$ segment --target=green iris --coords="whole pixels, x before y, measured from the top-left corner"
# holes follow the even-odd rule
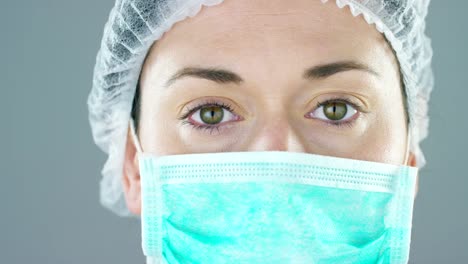
[[[200,109],[200,116],[201,120],[207,124],[213,125],[218,123],[222,121],[224,113],[223,108],[218,106],[208,106],[210,107],[205,107]]]
[[[343,119],[346,115],[347,111],[347,107],[346,103],[340,102],[329,102],[323,106],[324,115],[329,119],[335,121]]]

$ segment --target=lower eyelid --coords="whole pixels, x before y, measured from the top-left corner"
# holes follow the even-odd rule
[[[345,121],[337,122],[328,122],[324,120],[319,120],[325,123],[328,126],[335,128],[351,128],[359,122],[359,118],[360,120],[362,117],[361,112],[357,111],[357,113],[355,114],[349,119]]]
[[[347,119],[342,121],[340,120],[336,121],[320,118],[313,116],[313,112],[316,111],[317,111],[318,108],[317,108],[312,111],[304,115],[305,118],[317,120],[326,124],[334,127],[338,127],[342,125],[352,125],[360,117],[363,112],[362,112],[357,109],[354,109],[357,111],[352,116]]]
[[[228,122],[228,124],[218,125],[205,125],[191,124],[190,122],[186,121],[185,124],[189,125],[190,128],[195,130],[201,133],[207,134],[211,136],[214,136],[222,134],[225,130],[229,130],[232,122]]]

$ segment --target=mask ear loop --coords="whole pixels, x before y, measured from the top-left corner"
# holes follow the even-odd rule
[[[405,158],[405,162],[404,165],[409,166],[408,164],[409,160],[410,149],[411,139],[411,134],[408,129],[408,131],[407,142]]]
[[[138,154],[139,153],[143,153],[143,151],[138,138],[137,133],[136,135],[135,123],[133,119],[134,118],[130,118],[130,124],[131,137],[136,148]]]

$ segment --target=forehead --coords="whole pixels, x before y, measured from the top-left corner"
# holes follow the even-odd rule
[[[374,25],[370,25],[360,16],[355,18],[347,7],[341,9],[334,3],[330,1],[324,4],[319,1],[304,0],[274,1],[226,0],[222,4],[211,7],[205,7],[195,16],[175,24],[152,48],[147,60],[151,63],[158,61],[160,66],[159,73],[184,65],[222,66],[241,73],[246,71],[246,66],[261,68],[271,73],[276,69],[286,66],[292,69],[341,60],[356,60],[363,61],[377,69],[390,62],[384,58],[393,60],[393,53],[383,37],[376,29]]]

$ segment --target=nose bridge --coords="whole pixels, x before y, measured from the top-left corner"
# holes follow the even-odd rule
[[[250,142],[249,151],[282,151],[305,152],[306,148],[300,137],[296,131],[287,114],[283,110],[280,114],[278,110],[276,113],[267,116],[258,123],[260,124],[256,127],[257,131],[255,131],[254,136]]]

